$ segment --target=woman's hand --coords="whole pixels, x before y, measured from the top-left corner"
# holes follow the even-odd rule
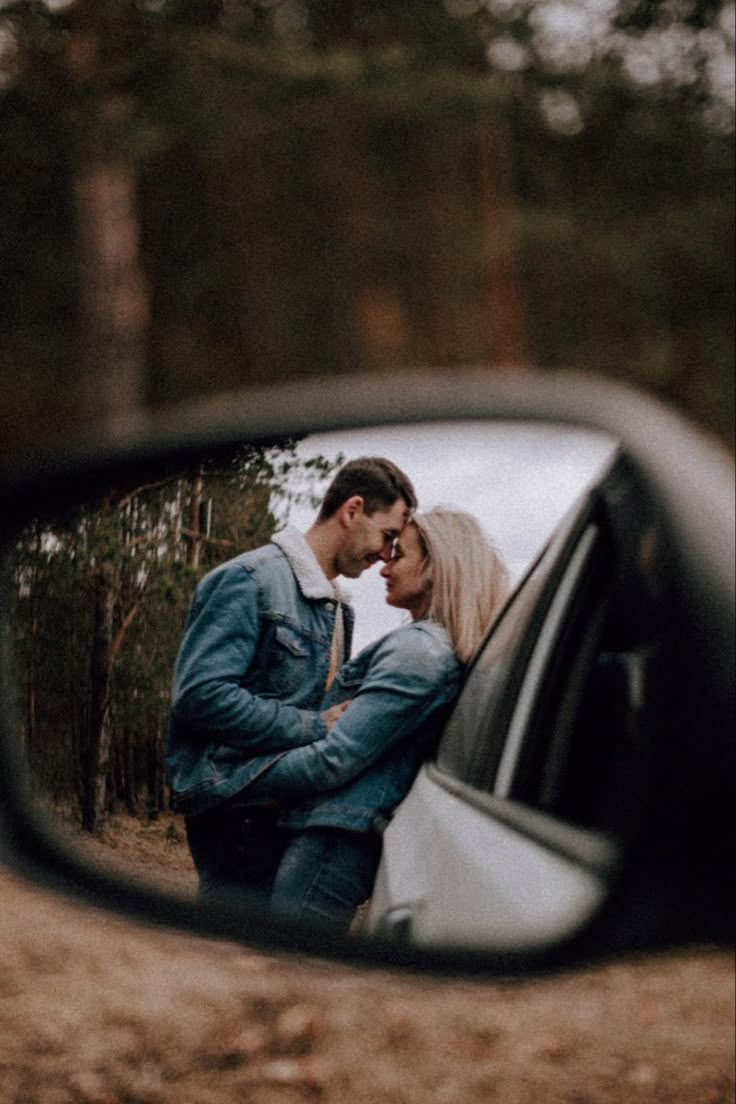
[[[329,732],[333,726],[342,715],[351,703],[350,700],[348,700],[332,706],[322,713],[322,717]]]

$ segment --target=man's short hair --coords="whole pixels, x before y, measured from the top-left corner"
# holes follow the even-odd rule
[[[393,462],[381,457],[361,457],[345,464],[336,474],[326,492],[318,516],[318,521],[325,521],[333,515],[347,499],[359,494],[364,499],[364,512],[369,516],[381,509],[390,509],[399,498],[403,498],[410,511],[417,507],[417,497],[410,479]]]

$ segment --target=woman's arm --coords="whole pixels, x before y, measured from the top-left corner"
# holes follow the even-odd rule
[[[458,689],[459,665],[448,645],[414,625],[389,634],[377,652],[363,682],[349,703],[343,703],[344,712],[335,720],[326,736],[312,744],[287,751],[248,788],[248,796],[273,798],[309,795],[338,788],[360,774],[399,741],[420,728],[433,713],[454,697]]]

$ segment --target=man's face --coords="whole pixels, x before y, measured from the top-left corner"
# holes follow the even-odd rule
[[[390,508],[380,509],[369,515],[364,512],[362,503],[356,507],[351,516],[351,523],[345,532],[345,537],[338,556],[339,573],[349,578],[356,578],[365,570],[380,560],[386,562],[390,559],[394,542],[402,531],[409,517],[409,509],[403,499],[399,498]]]

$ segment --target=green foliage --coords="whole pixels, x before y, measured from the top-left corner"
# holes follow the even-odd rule
[[[162,760],[172,672],[183,625],[196,583],[206,571],[234,555],[267,542],[275,529],[285,524],[292,503],[311,501],[335,465],[321,457],[300,461],[294,440],[267,448],[243,447],[227,460],[206,460],[189,470],[170,473],[137,487],[111,489],[101,499],[83,504],[72,516],[38,520],[18,539],[12,570],[14,601],[12,627],[16,664],[23,687],[24,743],[39,789],[54,801],[82,807],[91,784],[89,775],[90,750],[99,738],[92,719],[91,702],[109,695],[112,729],[112,749],[107,788],[108,805],[125,803],[131,813],[159,810],[164,800]],[[105,640],[104,673],[94,672],[95,606],[99,574],[104,569],[113,586],[112,634]],[[201,511],[192,519],[192,502],[212,504],[209,532],[200,527]]]

